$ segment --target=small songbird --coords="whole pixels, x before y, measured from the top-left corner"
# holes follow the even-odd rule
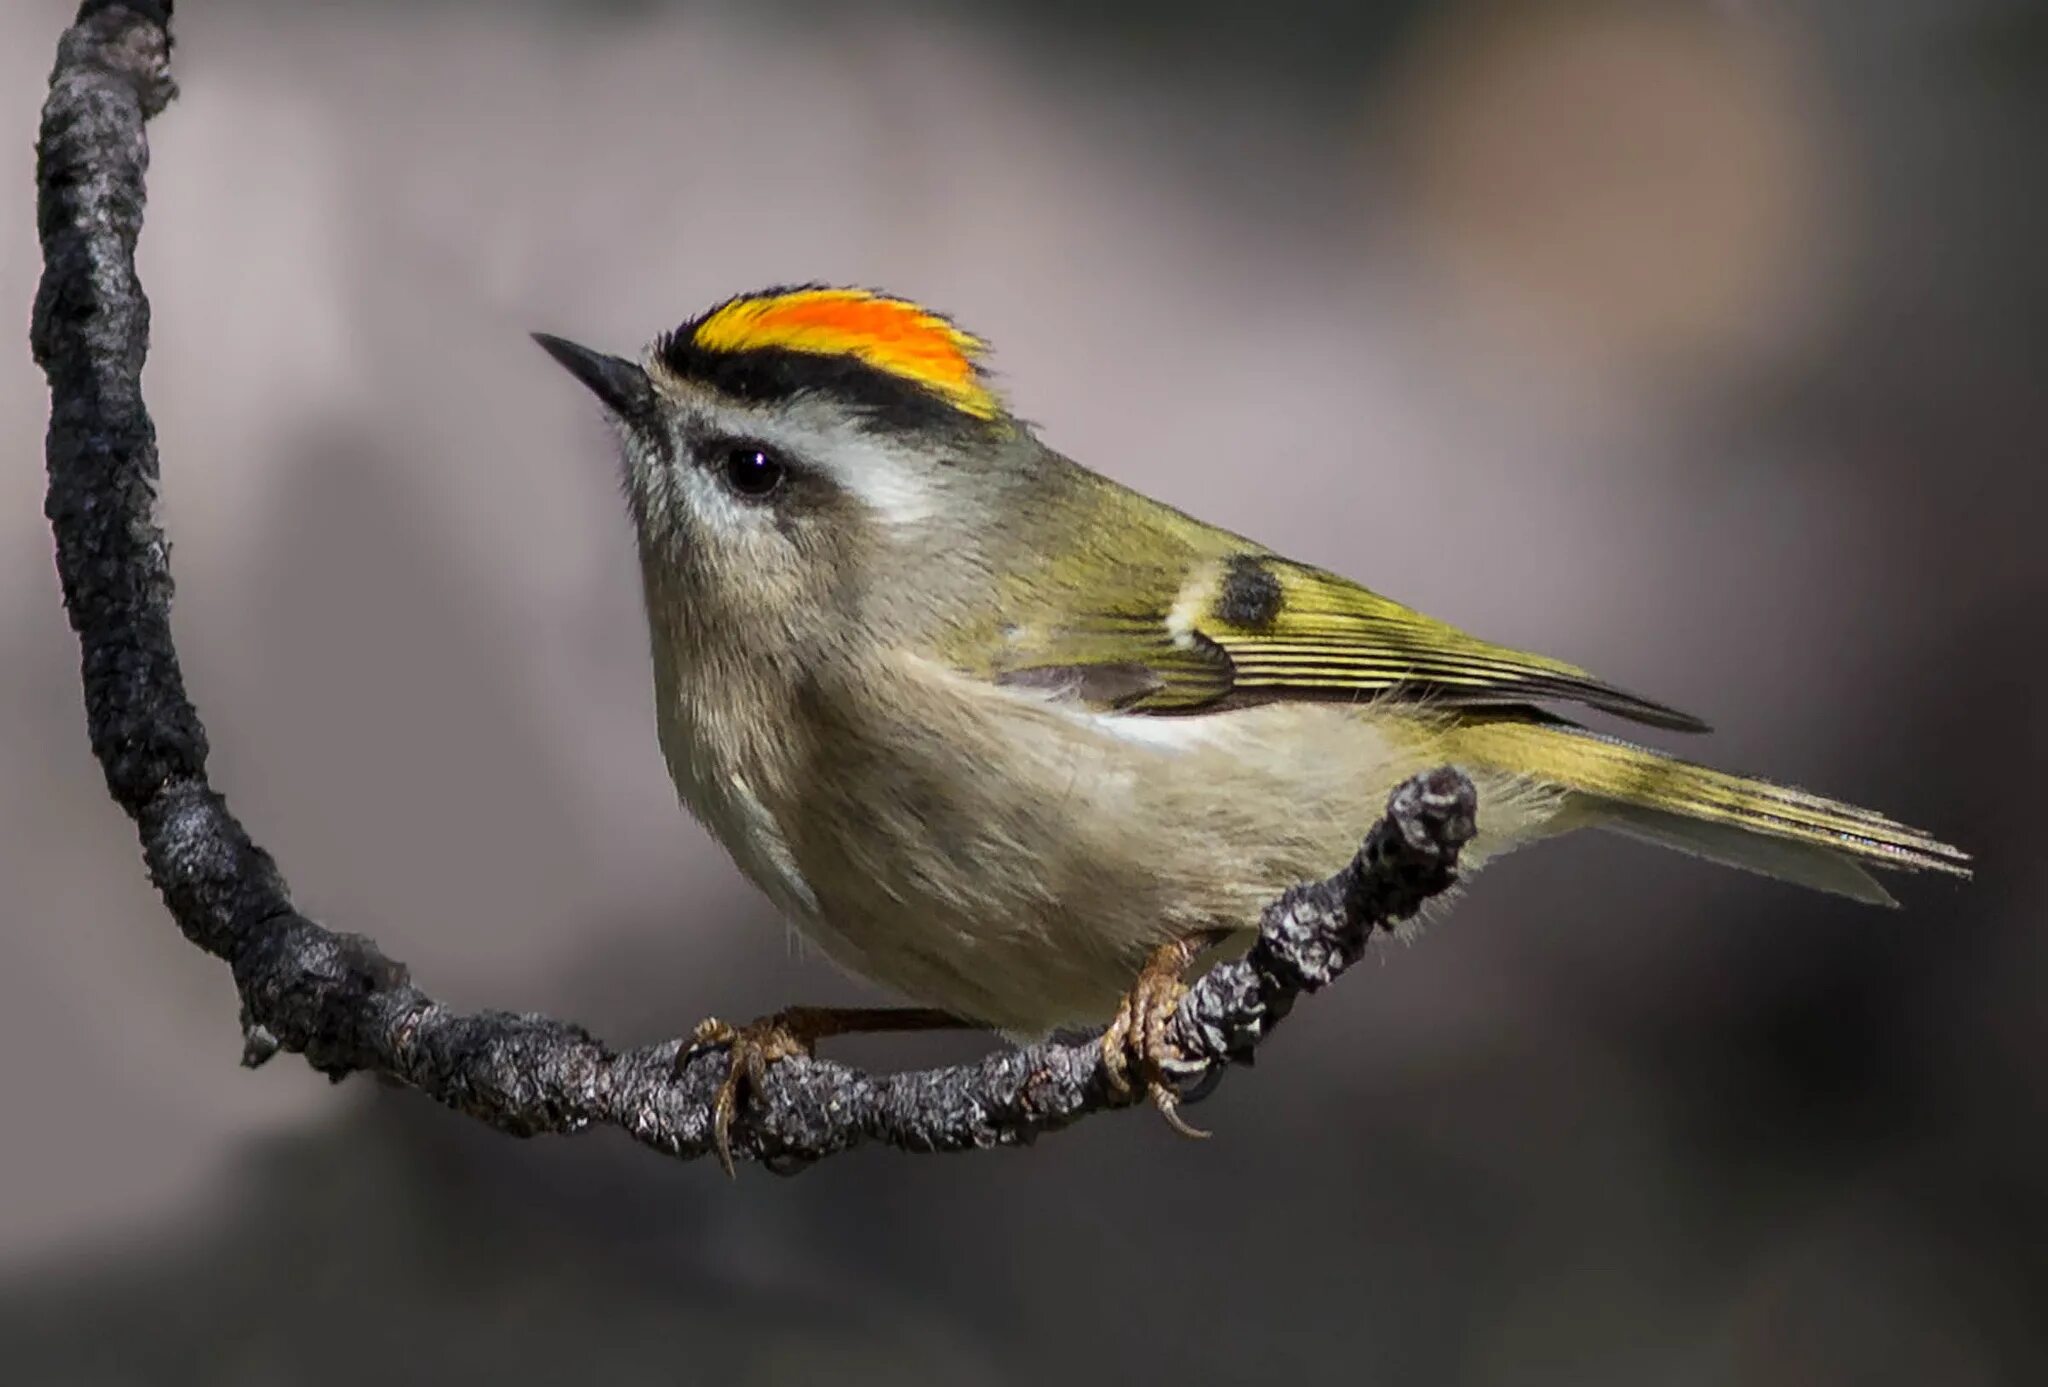
[[[804,285],[731,298],[658,339],[638,363],[537,333],[539,344],[598,396],[617,425],[650,622],[659,741],[680,797],[789,919],[835,961],[919,1005],[895,1011],[792,1010],[736,1030],[710,1021],[698,1039],[734,1050],[717,1120],[721,1154],[742,1078],[835,1032],[967,1023],[1019,1037],[1108,1020],[1103,1059],[1119,1088],[1134,1074],[1171,1119],[1169,1021],[1184,971],[1211,946],[1246,942],[1276,894],[1342,867],[1398,782],[1443,763],[1463,767],[1478,788],[1480,833],[1460,859],[1463,874],[1513,846],[1593,826],[1867,902],[1890,903],[1868,866],[1969,875],[1964,852],[1879,814],[1763,780],[1720,772],[1588,730],[1549,710],[1572,703],[1670,731],[1703,732],[1702,722],[1558,661],[1493,644],[1124,488],[1048,448],[999,399],[983,366],[985,343],[918,303],[859,289]]]

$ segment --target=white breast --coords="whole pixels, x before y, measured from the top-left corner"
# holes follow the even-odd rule
[[[744,772],[715,755],[713,746],[697,734],[693,721],[682,708],[669,704],[660,720],[661,741],[678,794],[688,809],[728,851],[739,870],[799,925],[816,919],[819,913],[817,896],[796,863],[783,826],[750,783]]]

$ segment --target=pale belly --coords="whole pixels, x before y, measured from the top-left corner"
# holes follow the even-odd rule
[[[1261,908],[1288,885],[1329,875],[1348,861],[1398,782],[1433,763],[1412,728],[1365,709],[1299,704],[1180,719],[1105,716],[939,675],[947,702],[924,695],[865,706],[859,719],[829,729],[803,764],[772,768],[721,763],[719,750],[666,729],[683,796],[745,871],[833,961],[919,1005],[936,1006],[1018,1036],[1106,1019],[1152,947],[1199,930],[1255,930]],[[1541,829],[1557,802],[1503,783],[1481,787],[1489,811],[1479,857]]]

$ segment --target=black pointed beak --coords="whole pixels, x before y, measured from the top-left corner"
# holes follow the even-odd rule
[[[644,371],[632,361],[596,351],[552,334],[534,331],[532,337],[545,351],[595,394],[606,407],[623,421],[637,428],[651,427],[655,416],[655,399],[652,385]]]

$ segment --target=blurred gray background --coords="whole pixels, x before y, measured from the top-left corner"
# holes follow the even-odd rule
[[[1905,881],[1889,915],[1612,841],[1572,841],[1501,863],[1448,922],[1314,1004],[1200,1111],[1206,1145],[1137,1113],[1092,1121],[1031,1151],[934,1160],[863,1152],[790,1180],[666,1163],[613,1135],[518,1144],[361,1077],[332,1087],[290,1058],[243,1073],[230,979],[169,926],[90,758],[40,503],[44,385],[21,344],[0,365],[0,1271],[0,1359],[16,1381],[268,1384],[392,1380],[810,1382],[1337,1379],[1379,1383],[2019,1383],[2042,1378],[2048,1230],[2041,647],[2048,337],[2048,23],[2040,6],[1952,0],[1642,3],[704,4],[217,3],[179,15],[181,99],[158,124],[141,270],[157,314],[146,386],[161,431],[181,647],[224,788],[319,919],[376,936],[450,1001],[565,1013],[623,1044],[858,988],[802,952],[674,803],[655,749],[634,562],[605,434],[588,399],[525,339],[537,326],[626,350],[731,291],[812,278],[877,284],[931,301],[994,340],[1006,389],[1053,443],[1114,476],[1496,638],[1568,657],[1716,722],[1710,756],[1886,808],[1982,853],[1975,884]],[[35,276],[31,133],[67,0],[7,0],[0,25],[0,319],[25,327]],[[972,1048],[849,1043],[860,1062],[928,1063]]]

